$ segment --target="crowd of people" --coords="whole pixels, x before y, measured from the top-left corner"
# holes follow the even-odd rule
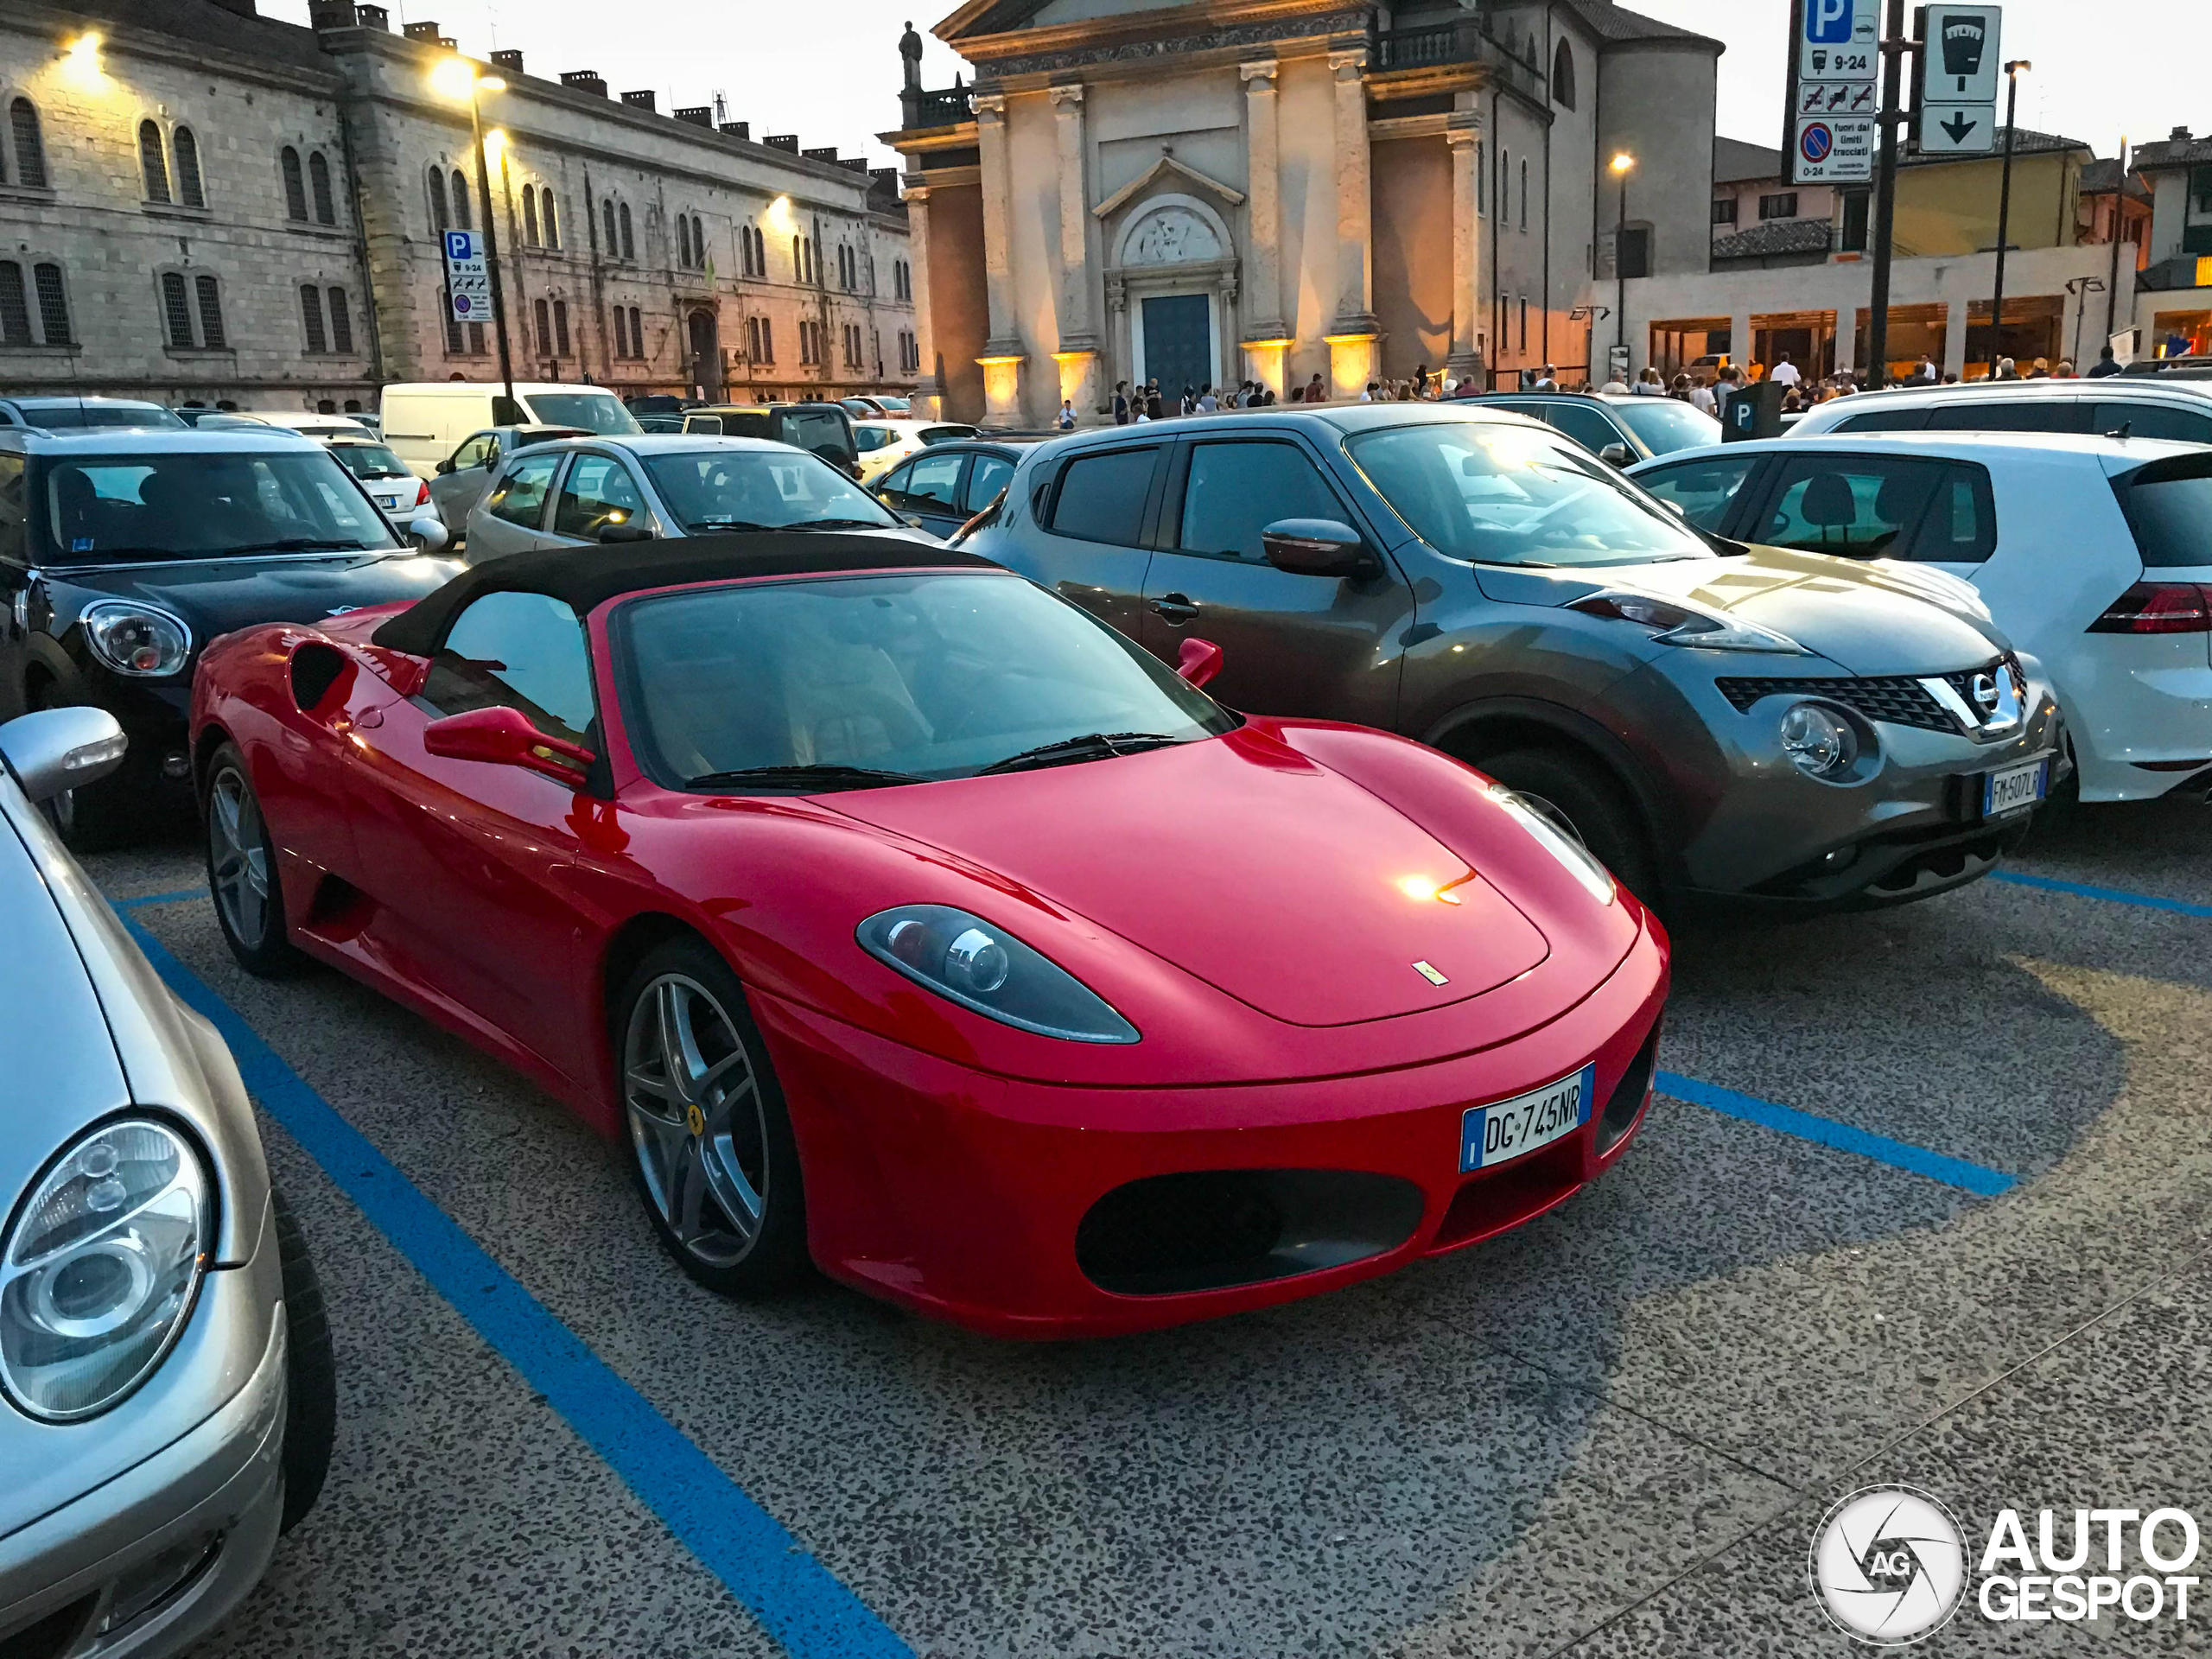
[[[1175,416],[1273,405],[1279,402],[1276,391],[1262,382],[1245,381],[1235,388],[1184,385],[1179,397],[1165,393],[1156,378],[1137,385],[1125,380],[1116,384],[1110,410],[1115,424],[1132,424]],[[1369,380],[1357,402],[1433,401],[1452,397],[1472,396],[1485,388],[1471,378],[1447,384],[1444,375],[1421,365],[1408,378]],[[1293,404],[1319,404],[1333,400],[1322,374],[1317,372],[1304,385],[1294,385],[1280,401]],[[1058,424],[1065,430],[1075,425],[1075,410],[1065,401]]]

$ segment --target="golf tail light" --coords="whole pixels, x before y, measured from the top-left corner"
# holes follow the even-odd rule
[[[200,1160],[179,1133],[156,1121],[135,1118],[111,1122],[90,1132],[66,1151],[22,1206],[0,1245],[0,1386],[29,1414],[54,1422],[88,1418],[116,1404],[157,1368],[188,1317],[212,1245],[213,1197]]]
[[[175,674],[184,667],[190,652],[191,635],[182,620],[167,611],[138,603],[111,601],[92,605],[81,614],[80,622],[92,653],[105,666],[118,673],[136,677],[157,677]]]
[[[1847,770],[1858,756],[1858,738],[1849,721],[1836,711],[1815,702],[1802,702],[1792,706],[1783,715],[1778,733],[1783,751],[1799,769],[1815,777],[1833,777]]]
[[[962,910],[944,906],[915,905],[883,911],[861,923],[855,937],[863,949],[915,982],[976,1013],[1021,1029],[1067,1040],[1103,1044],[1131,1044],[1139,1040],[1139,1033],[1106,1002],[1058,966],[994,925]]]
[[[2089,627],[2090,632],[2144,634],[2195,633],[2212,632],[2212,587],[2189,582],[2144,582],[2136,583],[2113,601]]]

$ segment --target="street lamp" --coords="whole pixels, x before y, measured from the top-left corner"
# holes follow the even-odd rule
[[[1624,351],[1626,309],[1625,238],[1627,227],[1626,197],[1629,174],[1636,166],[1636,158],[1624,150],[1614,155],[1609,166],[1620,182],[1615,252],[1618,289],[1616,313],[1617,334],[1616,351]]]
[[[480,118],[480,101],[481,95],[505,91],[506,83],[500,77],[479,75],[475,64],[457,55],[440,61],[430,73],[432,89],[449,99],[467,99],[469,109],[478,197],[482,210],[486,259],[501,378],[511,414],[515,402],[510,346],[500,270],[494,206],[486,155],[486,142]]]
[[[2003,65],[2008,80],[2006,132],[2000,191],[2000,203],[1993,311],[1993,334],[1990,375],[1994,379],[1999,362],[2003,358],[2002,329],[2005,267],[2009,232],[2009,202],[2017,127],[2016,118],[2018,73],[2033,69],[2031,61],[2017,59]]]

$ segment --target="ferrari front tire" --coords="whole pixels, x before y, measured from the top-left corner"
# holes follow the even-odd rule
[[[226,742],[212,756],[202,804],[202,830],[211,892],[221,931],[234,958],[249,972],[262,977],[277,977],[298,971],[307,960],[289,941],[274,846],[243,756],[234,745]]]
[[[632,1173],[649,1219],[665,1248],[693,1280],[722,1295],[750,1298],[784,1290],[804,1277],[808,1266],[801,1171],[784,1099],[739,980],[715,950],[694,937],[658,945],[636,968],[617,999],[613,1033]]]

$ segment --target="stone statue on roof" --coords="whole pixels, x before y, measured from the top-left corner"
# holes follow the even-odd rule
[[[898,45],[903,61],[904,86],[906,89],[918,91],[921,86],[920,64],[923,53],[923,41],[909,20]]]

